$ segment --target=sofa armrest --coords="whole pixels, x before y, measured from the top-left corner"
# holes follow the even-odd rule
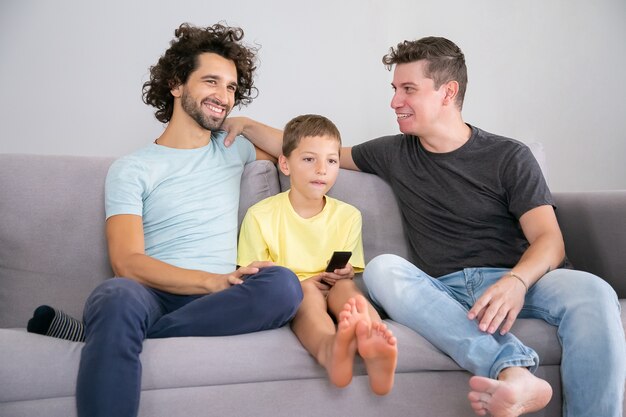
[[[576,269],[587,271],[599,276],[611,284],[620,298],[626,298],[626,190],[613,190],[594,192],[568,192],[554,193],[557,209],[557,217],[564,236],[566,250],[568,258]]]

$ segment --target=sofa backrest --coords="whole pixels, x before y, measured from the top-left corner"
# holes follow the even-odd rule
[[[113,275],[108,260],[104,229],[104,180],[113,158],[0,154],[0,327],[24,327],[34,308],[41,304],[47,304],[63,309],[75,317],[82,317],[84,301],[97,284]],[[363,217],[364,250],[366,261],[381,253],[393,253],[403,257],[408,257],[408,249],[396,200],[389,186],[377,176],[342,169],[337,181],[329,194],[359,208]],[[246,167],[242,180],[239,214],[239,223],[250,205],[289,187],[289,179],[283,176],[279,179],[275,166],[267,161],[256,161]]]
[[[103,200],[104,180],[112,158],[21,155],[0,155],[0,327],[24,327],[34,308],[41,304],[48,304],[65,309],[72,315],[81,317],[83,304],[87,296],[98,283],[112,274],[108,261],[104,230],[104,205]]]
[[[408,243],[405,236],[400,211],[391,187],[376,175],[341,169],[337,181],[328,193],[329,196],[339,199],[354,206],[360,210],[362,217],[363,230],[362,230],[364,253],[366,263],[376,256],[385,253],[389,253],[408,258]],[[290,186],[289,178],[280,172],[279,176],[282,191],[288,190]]]
[[[24,327],[37,305],[46,304],[60,308],[77,318],[81,317],[84,303],[89,294],[99,283],[113,275],[109,264],[105,237],[104,188],[105,177],[113,158],[0,154],[0,327]],[[242,181],[239,217],[240,221],[249,206],[279,191],[277,172],[274,165],[266,160],[247,165]]]

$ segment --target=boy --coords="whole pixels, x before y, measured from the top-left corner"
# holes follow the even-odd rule
[[[243,220],[240,233],[237,262],[243,266],[253,260],[270,261],[293,270],[301,281],[304,299],[292,322],[292,329],[302,344],[327,371],[331,382],[340,388],[351,382],[354,357],[357,351],[364,360],[373,392],[379,395],[386,395],[392,389],[397,358],[397,342],[376,311],[366,300],[353,281],[354,273],[363,271],[364,263],[361,236],[361,216],[358,209],[325,195],[336,180],[339,170],[340,135],[335,125],[325,117],[314,115],[305,115],[294,118],[286,126],[278,168],[292,180],[290,190],[264,200],[251,207]],[[328,259],[333,251],[352,251],[352,263],[331,272],[324,272]],[[330,314],[338,320],[337,329]]]

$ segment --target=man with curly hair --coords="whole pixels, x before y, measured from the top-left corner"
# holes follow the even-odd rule
[[[187,336],[216,336],[248,333],[283,326],[293,317],[302,299],[301,287],[295,273],[267,262],[254,262],[247,266],[236,268],[237,220],[240,181],[245,164],[265,155],[243,138],[234,146],[227,149],[223,144],[224,132],[218,129],[234,105],[251,103],[254,90],[253,77],[256,50],[242,45],[243,30],[217,24],[204,29],[183,24],[176,31],[170,47],[151,70],[151,78],[143,87],[145,103],[156,107],[156,118],[167,125],[163,133],[151,144],[114,162],[107,175],[105,192],[106,214],[106,233],[111,264],[117,278],[107,280],[97,287],[88,299],[84,311],[85,345],[82,351],[77,384],[77,407],[79,416],[137,416],[141,389],[141,366],[139,357],[144,339]]]

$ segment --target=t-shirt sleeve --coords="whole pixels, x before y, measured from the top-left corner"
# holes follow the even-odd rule
[[[237,136],[235,142],[234,140],[233,146],[236,146],[242,161],[246,164],[250,163],[256,160],[256,151],[254,145],[246,138],[242,136]]]
[[[504,186],[507,191],[509,202],[509,211],[518,219],[525,213],[532,209],[544,205],[550,205],[554,206],[554,201],[538,163],[530,150],[527,146],[521,146],[518,151],[513,154],[511,158],[505,166],[503,177]]]
[[[268,248],[264,238],[257,218],[249,210],[244,217],[240,230],[238,248],[237,264],[241,266],[246,266],[255,261],[271,261]]]
[[[364,172],[378,175],[384,179],[388,179],[388,168],[393,157],[393,153],[392,149],[395,149],[394,140],[397,138],[387,136],[365,142],[352,147],[352,157],[354,162],[359,169]]]
[[[114,162],[109,169],[105,183],[105,205],[106,219],[119,214],[130,214],[143,216],[143,199],[147,184],[146,171],[137,161],[122,159]]]

